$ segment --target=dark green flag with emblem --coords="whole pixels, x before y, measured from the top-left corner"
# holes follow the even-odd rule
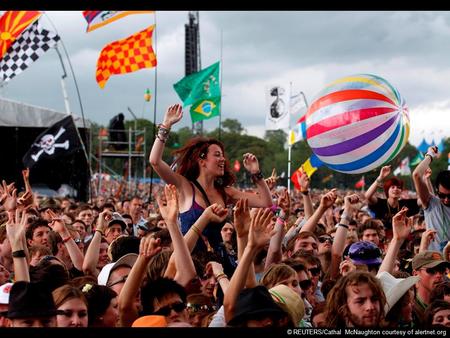
[[[183,102],[184,107],[185,106],[191,105],[190,111],[192,122],[196,122],[216,116],[220,115],[220,104],[221,98],[219,78],[220,62],[216,62],[216,63],[198,72],[188,75],[175,84],[174,85],[175,90]]]

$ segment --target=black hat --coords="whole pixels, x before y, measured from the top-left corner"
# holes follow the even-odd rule
[[[287,315],[275,302],[271,296],[268,290],[265,286],[261,285],[253,288],[248,288],[241,291],[238,297],[236,304],[234,317],[228,322],[228,325],[236,325],[241,323],[246,320],[267,315],[281,318]]]
[[[122,231],[125,231],[127,225],[123,217],[118,212],[114,212],[112,215],[112,217],[108,224],[108,227],[110,227],[115,224],[119,224],[121,227]]]
[[[11,319],[20,318],[43,317],[49,317],[56,316],[56,309],[51,291],[49,289],[43,282],[33,282],[19,281],[14,283],[10,291],[9,305],[8,310],[7,317]]]

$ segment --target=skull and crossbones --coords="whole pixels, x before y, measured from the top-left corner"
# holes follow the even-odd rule
[[[57,139],[66,131],[62,126],[56,135],[48,134],[44,135],[40,140],[39,143],[34,143],[34,146],[41,148],[36,154],[31,155],[31,157],[36,163],[44,151],[47,155],[53,155],[55,151],[55,148],[63,148],[67,150],[69,147],[69,139],[62,143],[56,143]]]

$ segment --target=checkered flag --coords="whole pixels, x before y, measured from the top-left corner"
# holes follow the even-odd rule
[[[41,55],[55,45],[60,39],[58,35],[42,28],[38,27],[39,21],[36,21],[26,30],[19,36],[9,48],[3,57],[0,61],[0,78],[5,82],[10,80],[23,71],[32,63],[38,59]]]

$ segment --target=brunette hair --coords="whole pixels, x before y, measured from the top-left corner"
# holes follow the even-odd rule
[[[340,328],[347,326],[346,320],[351,316],[347,304],[347,286],[356,286],[367,283],[380,303],[380,317],[377,322],[381,324],[381,323],[384,318],[383,310],[386,302],[386,298],[379,280],[369,272],[359,271],[354,271],[339,279],[335,286],[330,291],[327,296],[326,303],[327,303],[325,311],[326,325],[327,327]]]
[[[191,181],[196,180],[200,174],[200,169],[198,161],[201,159],[205,159],[207,155],[209,146],[215,144],[219,146],[224,154],[225,160],[225,165],[224,174],[220,179],[216,179],[215,184],[216,188],[222,188],[230,186],[236,182],[236,178],[230,168],[229,162],[225,155],[223,143],[216,139],[203,137],[195,137],[188,141],[186,145],[180,149],[173,152],[173,154],[176,158],[174,163],[176,166],[176,172]]]

